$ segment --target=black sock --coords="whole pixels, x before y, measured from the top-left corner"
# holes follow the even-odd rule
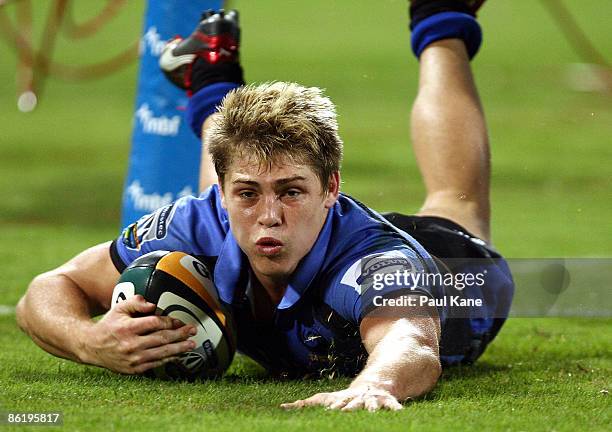
[[[410,28],[412,31],[418,23],[429,16],[442,12],[459,12],[468,14],[475,17],[475,15],[464,1],[458,0],[414,0],[409,7],[410,21]]]
[[[191,89],[194,94],[202,88],[208,85],[219,82],[229,82],[244,85],[243,70],[239,63],[233,62],[223,62],[215,64],[209,64],[203,59],[199,59],[194,62],[191,77]]]

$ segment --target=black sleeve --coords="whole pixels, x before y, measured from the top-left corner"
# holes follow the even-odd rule
[[[122,260],[117,250],[117,239],[115,239],[111,244],[109,249],[110,257],[117,270],[121,273],[127,268],[127,266]]]

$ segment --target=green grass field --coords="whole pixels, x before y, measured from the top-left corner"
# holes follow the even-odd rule
[[[223,381],[195,384],[163,383],[137,377],[123,377],[95,368],[81,366],[46,355],[18,330],[9,308],[1,307],[0,318],[0,411],[63,411],[66,430],[159,430],[349,430],[610,430],[610,397],[611,363],[612,319],[562,318],[512,319],[475,367],[448,369],[434,392],[396,413],[340,413],[311,408],[302,412],[283,412],[278,404],[347,385],[348,380],[271,381],[250,361],[239,357]],[[486,43],[473,65],[490,126],[493,157],[493,233],[495,246],[510,257],[612,257],[610,218],[612,214],[612,103],[611,94],[576,92],[566,85],[567,64],[581,62],[540,3],[534,0],[490,1],[481,14]],[[15,56],[7,44],[0,40],[0,239],[4,253],[0,305],[14,306],[34,275],[57,266],[87,246],[115,237],[119,229],[120,195],[127,165],[137,65],[100,80],[75,83],[49,79],[40,107],[31,114],[18,113],[15,104]],[[248,81],[287,80],[324,87],[339,107],[341,134],[345,141],[344,190],[379,210],[416,211],[423,197],[422,184],[409,146],[408,123],[410,104],[416,88],[417,64],[410,53],[405,0],[382,0],[378,2],[272,1],[232,1],[242,11],[243,39],[242,57]],[[130,3],[113,24],[89,40],[73,42],[57,39],[56,59],[82,64],[109,56],[137,37],[141,28],[143,0]],[[602,53],[612,55],[609,21],[612,4],[595,0],[565,1]],[[85,19],[102,6],[93,1],[74,2],[76,15]],[[36,28],[39,35],[47,6],[35,1]]]

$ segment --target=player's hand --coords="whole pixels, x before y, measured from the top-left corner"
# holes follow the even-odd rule
[[[294,409],[312,406],[323,406],[329,409],[335,409],[343,411],[352,411],[362,409],[370,411],[375,411],[383,409],[390,410],[401,410],[403,407],[395,397],[389,392],[374,385],[364,385],[356,387],[351,387],[344,390],[328,393],[318,393],[311,397],[303,400],[299,400],[292,403],[280,404],[283,409]]]
[[[153,315],[135,317],[134,315],[153,314],[156,308],[155,304],[149,303],[141,296],[137,295],[117,304],[99,321],[90,327],[87,333],[85,342],[87,357],[85,361],[120,373],[131,374],[142,373],[149,369],[160,366],[176,359],[179,354],[195,349],[195,342],[186,339],[196,334],[196,328],[191,325],[186,325],[179,320],[170,317]]]

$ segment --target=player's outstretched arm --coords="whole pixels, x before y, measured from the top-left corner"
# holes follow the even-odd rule
[[[439,320],[435,312],[419,311],[410,318],[389,318],[397,315],[398,309],[379,308],[364,318],[360,327],[363,342],[370,356],[365,368],[353,381],[347,389],[335,392],[317,394],[307,399],[281,405],[287,409],[318,405],[333,409],[348,411],[363,409],[374,411],[382,409],[396,410],[403,409],[400,402],[423,395],[434,387],[441,373],[438,344],[440,333]]]
[[[32,281],[26,293],[17,305],[17,323],[41,348],[54,355],[75,361],[99,366],[123,373],[140,373],[171,360],[178,354],[192,349],[192,342],[186,340],[195,329],[168,317],[150,316],[134,317],[154,313],[155,305],[144,301],[143,297],[137,296],[108,311],[102,319],[96,322],[91,319],[109,309],[113,289],[119,275],[109,255],[109,243],[105,243],[86,250],[58,268],[38,276]]]

